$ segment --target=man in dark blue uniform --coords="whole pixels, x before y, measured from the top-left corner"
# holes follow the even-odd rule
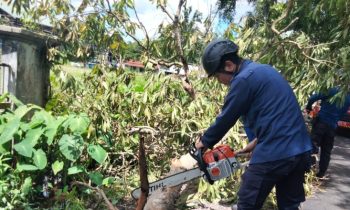
[[[305,172],[310,168],[310,152],[312,148],[311,144],[300,108],[293,91],[286,80],[271,66],[256,63],[249,60],[243,60],[238,55],[238,45],[228,40],[221,39],[210,42],[204,52],[202,59],[203,66],[208,75],[217,78],[219,82],[230,86],[221,112],[217,117],[215,121],[206,131],[201,138],[196,141],[196,148],[210,148],[220,141],[241,116],[245,118],[245,123],[252,131],[257,138],[249,167],[242,176],[242,181],[238,196],[238,208],[243,210],[252,209],[260,209],[272,188],[276,186],[278,208],[291,210],[298,209],[301,202],[305,201],[305,195],[303,185]]]
[[[344,103],[338,104],[335,102],[331,102],[330,100],[333,96],[339,92],[339,88],[331,88],[328,92],[324,94],[320,93],[315,94],[310,97],[306,106],[306,111],[309,112],[312,110],[312,106],[315,101],[321,100],[321,108],[317,116],[313,121],[311,135],[313,146],[313,153],[318,155],[319,147],[321,148],[320,155],[319,170],[316,176],[320,178],[324,177],[326,172],[329,165],[330,160],[331,152],[333,148],[335,132],[337,127],[337,123],[340,119],[347,111],[350,105],[350,95],[348,94],[345,99]]]

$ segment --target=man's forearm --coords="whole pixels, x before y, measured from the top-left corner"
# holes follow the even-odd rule
[[[256,138],[250,142],[246,147],[239,151],[242,153],[248,153],[253,151],[257,143],[257,138]]]

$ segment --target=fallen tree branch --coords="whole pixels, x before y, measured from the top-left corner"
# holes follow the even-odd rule
[[[300,17],[297,17],[293,19],[285,28],[280,31],[280,34],[283,33],[288,30],[288,28],[292,26],[299,18]]]
[[[325,45],[329,45],[340,42],[338,41],[331,41],[333,42],[326,43],[322,43],[315,45],[313,45],[309,46],[303,48],[305,49],[314,48]]]
[[[125,25],[126,24],[121,24],[122,27],[127,35],[133,39],[138,45],[139,46],[144,50],[146,51],[148,50],[147,47],[146,47],[141,43],[139,39],[135,38],[137,37],[133,35],[133,34],[129,32]],[[118,22],[123,23],[127,21],[128,20],[122,19],[116,14],[112,11],[107,11],[106,10],[107,14],[109,14],[116,18]]]
[[[176,45],[177,49],[180,56],[181,61],[183,64],[183,69],[184,67],[186,77],[187,77],[188,71],[188,64],[184,56],[183,50],[182,47],[181,38],[180,25],[180,21],[179,19],[180,17],[182,5],[186,3],[186,0],[180,0],[178,6],[177,11],[174,17],[174,23],[173,21],[175,35]]]
[[[150,40],[147,30],[144,25],[140,20],[138,14],[134,5],[135,4],[132,4],[132,8],[134,12],[136,18],[146,37],[146,44],[147,42],[146,46],[147,52],[149,52],[150,44]]]
[[[159,4],[160,7],[165,14],[166,12],[166,14],[170,19],[173,23],[174,21],[174,19],[170,14],[163,4]]]
[[[172,66],[181,66],[182,68],[183,64],[182,63],[174,61],[175,62],[170,62],[163,59],[154,59],[150,58],[148,61],[153,64],[157,64],[168,67],[168,68]]]
[[[180,56],[180,59],[183,65],[184,73],[185,71],[185,76],[181,78],[182,83],[185,90],[192,98],[193,100],[195,97],[195,93],[192,85],[189,80],[188,75],[189,69],[188,64],[183,52],[181,40],[182,40],[181,36],[180,27],[180,23],[179,19],[181,11],[182,6],[186,3],[186,0],[180,0],[178,6],[178,8],[176,14],[174,18],[174,22],[173,22],[175,34],[176,45]]]
[[[97,191],[104,200],[107,206],[108,210],[120,210],[114,206],[113,205],[109,200],[105,194],[103,190],[98,187],[94,187],[86,183],[78,181],[75,181],[70,184],[75,185],[80,185],[91,189]]]
[[[180,21],[181,10],[184,4],[186,4],[187,0],[179,0],[179,2],[176,13],[175,13],[174,17],[172,17],[163,4],[159,4],[160,7],[164,13],[166,13],[173,22],[172,22],[175,38],[175,42],[177,51],[181,61],[185,74],[185,76],[181,77],[182,85],[185,90],[191,97],[193,100],[195,97],[195,92],[193,87],[189,80],[188,75],[189,70],[188,63],[185,57],[183,49],[181,39],[182,41],[180,26],[181,28]]]
[[[283,14],[280,17],[273,21],[271,28],[272,31],[279,36],[279,35],[287,30],[292,24],[298,20],[298,17],[292,20],[285,28],[280,31],[276,29],[276,27],[277,23],[278,23],[287,17],[292,9],[294,4],[294,0],[289,0],[287,4],[287,7]],[[307,55],[304,51],[300,44],[289,40],[284,41],[287,42],[294,44],[300,49],[302,50],[302,54],[309,59],[316,62],[323,63],[327,63],[324,61],[318,60]]]
[[[287,27],[282,30],[282,31],[278,31],[276,28],[277,23],[278,23],[288,16],[293,7],[294,3],[294,0],[289,0],[287,6],[287,8],[281,16],[275,20],[273,22],[271,26],[272,31],[278,35],[280,35],[283,31],[283,30],[287,30]],[[293,22],[294,23],[297,19],[296,20],[294,19],[291,24],[288,25],[289,28]]]
[[[310,60],[311,60],[318,63],[324,64],[339,65],[335,63],[327,60],[319,60],[310,56],[305,53],[304,49],[308,48],[307,47],[303,47],[298,43],[294,41],[289,40],[285,40],[284,42],[293,44],[297,46],[299,50],[300,49],[301,50],[303,55]]]

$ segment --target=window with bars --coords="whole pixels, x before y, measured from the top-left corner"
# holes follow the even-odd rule
[[[9,85],[11,70],[11,66],[3,62],[3,49],[3,42],[1,38],[0,39],[0,96],[4,94],[5,93],[9,92]],[[0,110],[2,109],[9,108],[10,106],[10,102],[8,101],[4,101],[0,102]]]
[[[9,92],[8,88],[9,84],[9,80],[11,68],[11,66],[5,63],[0,63],[0,95],[4,94],[5,93]]]

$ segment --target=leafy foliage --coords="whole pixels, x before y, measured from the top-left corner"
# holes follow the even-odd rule
[[[56,110],[55,107],[65,107],[70,110],[81,110],[87,113],[91,117],[92,123],[95,127],[94,132],[99,140],[110,146],[116,155],[109,158],[123,161],[123,165],[113,165],[118,172],[124,171],[124,165],[133,165],[135,156],[137,152],[140,134],[132,134],[135,129],[146,128],[152,133],[143,137],[146,141],[146,149],[151,179],[168,171],[168,165],[171,159],[187,152],[187,146],[194,137],[200,134],[215,117],[226,93],[222,86],[215,82],[208,82],[196,76],[192,78],[199,95],[197,100],[192,100],[183,90],[180,83],[175,77],[158,74],[143,74],[128,72],[122,73],[121,69],[109,72],[104,69],[95,68],[91,73],[86,74],[82,80],[76,80],[75,90],[69,89],[57,93],[54,97],[57,104],[49,106],[56,112],[61,112],[61,108]],[[239,128],[239,123],[230,134],[229,142],[234,145],[242,144],[241,139],[237,132]],[[123,155],[124,159],[120,160]]]
[[[324,91],[331,87],[340,86],[343,91],[339,96],[344,95],[349,89],[348,82],[350,69],[348,68],[349,58],[349,36],[343,36],[347,34],[349,13],[346,7],[339,7],[343,1],[328,1],[318,0],[316,1],[288,1],[288,4],[284,3],[275,3],[270,6],[269,13],[264,12],[264,5],[269,1],[258,1],[255,14],[249,16],[243,28],[239,32],[240,36],[238,40],[242,53],[246,56],[264,63],[268,63],[277,67],[294,88],[300,102],[303,103],[313,91]]]
[[[137,173],[136,157],[140,136],[145,137],[150,175],[151,180],[168,172],[168,164],[171,159],[187,152],[187,146],[193,138],[201,133],[206,126],[212,122],[221,104],[225,91],[222,86],[215,82],[209,83],[196,77],[194,84],[199,91],[200,97],[194,101],[183,90],[180,83],[175,77],[158,74],[138,74],[129,72],[113,71],[96,67],[91,73],[83,75],[82,79],[77,78],[71,88],[61,89],[65,84],[64,80],[52,84],[60,84],[57,88],[51,102],[47,107],[50,113],[36,106],[31,118],[24,110],[33,110],[32,105],[22,105],[14,111],[7,111],[0,119],[0,126],[13,131],[9,141],[3,142],[2,147],[9,152],[12,148],[17,152],[12,157],[17,160],[17,165],[9,167],[12,171],[27,174],[19,179],[19,183],[24,183],[26,178],[33,180],[42,180],[33,184],[34,188],[29,193],[35,197],[41,197],[38,193],[43,190],[41,186],[46,176],[51,180],[63,177],[62,186],[69,185],[70,180],[90,181],[99,186],[111,186],[121,189],[118,193],[121,199],[126,197],[131,190],[139,185]],[[230,194],[216,194],[223,189],[223,184],[211,188],[212,194],[201,194],[211,199],[230,196]],[[241,144],[237,125],[225,141],[233,145]],[[139,128],[149,128],[151,134],[139,134],[132,131]],[[68,110],[80,112],[80,114],[68,114]],[[49,193],[55,188],[53,181],[49,181],[54,188],[48,188]],[[11,123],[13,119],[19,118],[19,123]],[[213,95],[208,95],[209,90],[213,90]],[[51,112],[55,112],[58,116],[52,116]],[[13,125],[15,129],[7,125]]]
[[[107,153],[103,147],[96,142],[94,142],[94,138],[87,138],[87,134],[90,123],[89,117],[81,113],[77,115],[73,114],[55,117],[43,109],[34,105],[25,105],[22,104],[13,111],[8,110],[0,116],[0,125],[2,132],[0,140],[2,152],[0,164],[1,169],[0,184],[1,193],[5,193],[8,189],[11,193],[8,195],[13,196],[9,201],[4,197],[1,202],[0,206],[8,208],[21,208],[27,205],[26,200],[30,194],[34,198],[41,197],[38,193],[42,190],[45,198],[45,192],[50,190],[44,188],[40,189],[40,185],[47,185],[49,181],[52,187],[54,183],[46,179],[53,180],[59,177],[67,177],[68,174],[77,174],[72,172],[74,167],[83,168],[82,172],[87,172],[86,168],[90,164],[84,160],[89,155],[101,165],[107,157]],[[66,185],[66,181],[62,181],[65,183],[55,183]],[[34,185],[31,180],[37,180]],[[85,164],[80,164],[82,160]],[[89,178],[88,173],[85,178]],[[74,180],[74,177],[69,178]]]
[[[208,83],[197,75],[192,77],[194,87],[198,91],[195,101],[183,91],[180,83],[176,78],[157,74],[138,74],[117,69],[111,71],[103,65],[97,65],[91,72],[81,77],[72,76],[61,71],[55,65],[52,69],[51,82],[53,86],[53,95],[45,110],[32,105],[24,105],[13,97],[17,110],[4,112],[0,117],[0,183],[1,207],[12,209],[24,208],[49,192],[55,192],[55,201],[60,202],[61,196],[66,199],[65,204],[68,209],[84,209],[84,202],[80,201],[91,195],[88,190],[70,189],[70,181],[84,181],[100,187],[106,186],[111,187],[113,204],[128,198],[130,189],[139,186],[136,167],[138,142],[141,137],[145,139],[150,181],[168,171],[170,159],[186,152],[191,139],[202,132],[210,124],[217,113],[225,94],[225,89],[216,82]],[[342,0],[312,0],[308,1],[292,0],[283,3],[273,0],[252,1],[256,6],[256,11],[248,16],[245,23],[241,28],[231,23],[225,35],[239,44],[243,56],[276,66],[295,89],[299,102],[303,103],[310,92],[340,85],[345,93],[349,89],[348,82],[350,78],[349,17],[349,2]],[[142,59],[145,63],[154,59],[166,60],[166,63],[178,63],[181,54],[175,47],[174,35],[175,25],[163,24],[159,26],[159,37],[155,39],[150,38],[141,22],[130,17],[135,8],[132,0],[113,1],[82,0],[80,6],[73,8],[72,1],[48,0],[39,1],[34,6],[29,0],[9,0],[17,11],[28,11],[26,25],[32,29],[39,28],[29,20],[37,20],[46,15],[53,25],[53,33],[63,41],[61,46],[49,49],[49,58],[54,64],[78,58],[85,61],[104,53],[111,52],[122,60],[123,58]],[[207,16],[204,20],[202,14],[185,5],[177,24],[182,35],[180,41],[184,55],[188,61],[198,63],[204,45],[214,37],[211,31],[212,18]],[[203,198],[211,200],[236,199],[237,179],[218,181],[213,187],[201,182],[199,192],[189,197],[194,199]],[[218,1],[219,11],[224,19],[230,23],[234,13],[236,1]],[[234,148],[243,146],[242,137],[238,132],[241,125],[237,124],[224,141],[229,142]],[[135,35],[137,30],[145,32],[145,39],[137,39]],[[166,6],[166,1],[157,1],[158,10]],[[204,24],[206,31],[201,31],[197,24]],[[132,44],[125,42],[126,36],[134,40]],[[8,95],[0,97],[2,101]],[[61,179],[60,184],[54,182]],[[145,129],[146,133],[138,132]]]

